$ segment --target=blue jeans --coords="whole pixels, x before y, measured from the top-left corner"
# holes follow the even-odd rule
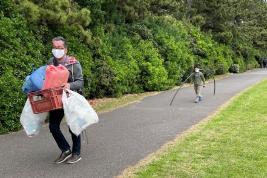
[[[61,150],[63,152],[69,150],[70,150],[70,146],[66,140],[60,129],[60,124],[64,116],[64,110],[62,109],[58,109],[60,110],[56,110],[50,111],[49,123],[49,127],[50,131],[56,142],[58,146]],[[78,136],[72,133],[72,132],[69,128],[69,131],[71,134],[73,144],[72,151],[73,154],[77,154],[80,155],[81,145],[81,139],[80,135]]]

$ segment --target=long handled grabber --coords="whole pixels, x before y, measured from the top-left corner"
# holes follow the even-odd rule
[[[183,81],[185,82],[182,82],[180,86],[177,90],[172,99],[170,103],[170,107],[171,106],[174,100],[174,99],[181,88],[186,81],[191,77],[193,73],[188,76],[190,77],[188,77]]]

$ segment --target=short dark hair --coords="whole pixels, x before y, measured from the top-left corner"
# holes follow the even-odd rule
[[[52,40],[52,42],[55,41],[63,41],[64,43],[64,47],[67,48],[67,43],[66,39],[61,36],[56,36],[58,37],[54,37]]]

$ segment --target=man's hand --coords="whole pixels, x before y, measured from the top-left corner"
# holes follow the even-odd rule
[[[63,83],[63,88],[66,89],[70,89],[70,84],[69,83],[65,83],[64,85]]]

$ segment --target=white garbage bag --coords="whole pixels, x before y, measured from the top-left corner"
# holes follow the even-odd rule
[[[24,107],[20,117],[20,122],[22,125],[27,135],[27,136],[31,137],[37,135],[39,132],[41,127],[48,115],[48,113],[46,112],[44,113],[34,114],[29,100],[28,98],[27,100]]]
[[[86,99],[81,95],[76,92],[69,90],[65,91],[63,91],[62,99],[64,112],[66,120],[67,123],[73,133],[78,136],[84,129],[90,125],[98,122],[99,120],[97,113],[94,110]]]

